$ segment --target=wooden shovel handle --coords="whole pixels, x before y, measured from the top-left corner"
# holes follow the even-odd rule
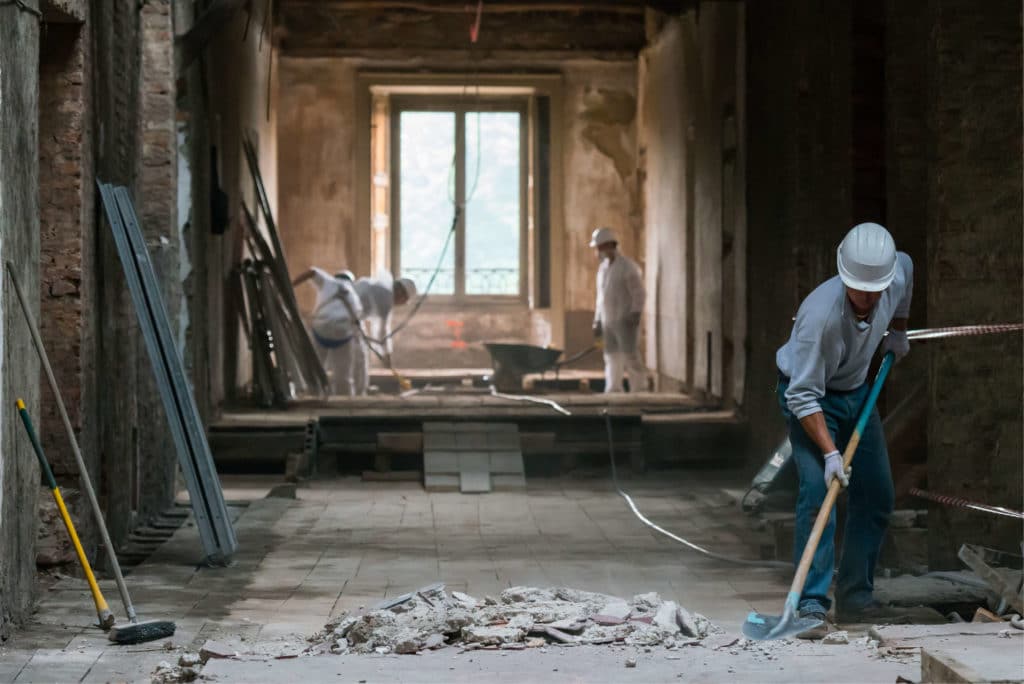
[[[839,480],[834,478],[829,486],[802,555],[790,589],[790,595],[801,595],[815,553],[841,487]],[[850,466],[864,430],[873,410],[879,394],[894,360],[894,355],[890,351],[884,357],[869,394],[862,409],[856,426],[845,449],[843,456],[844,469]]]

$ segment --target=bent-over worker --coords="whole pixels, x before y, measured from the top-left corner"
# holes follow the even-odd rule
[[[360,278],[354,282],[354,288],[359,298],[362,310],[362,317],[367,323],[370,344],[380,343],[383,348],[383,364],[391,368],[391,356],[393,349],[391,333],[391,313],[393,307],[403,305],[415,297],[417,291],[414,281],[408,278],[393,279],[390,273],[384,272],[376,278]],[[361,336],[356,345],[354,378],[355,394],[360,395],[366,394],[369,383],[369,352],[366,341]]]
[[[350,396],[356,391],[353,379],[357,345],[352,338],[358,337],[358,319],[362,314],[362,306],[351,282],[343,277],[344,273],[333,275],[319,268],[312,267],[292,281],[294,287],[310,279],[318,291],[313,313],[311,329],[321,361],[329,376],[331,394]]]
[[[610,228],[602,227],[593,232],[590,246],[596,250],[600,263],[597,275],[597,291],[593,330],[595,337],[603,339],[603,350],[605,366],[605,392],[621,392],[623,388],[623,372],[628,373],[631,392],[644,391],[647,387],[647,373],[639,354],[638,346],[639,328],[645,300],[645,293],[641,270],[635,262],[618,251],[616,236]]]
[[[850,492],[844,539],[835,595],[835,620],[842,622],[861,622],[896,616],[893,610],[873,599],[874,570],[894,502],[894,489],[882,425],[877,409],[871,414],[850,469],[844,472],[841,450],[846,447],[870,389],[868,369],[876,350],[893,351],[897,360],[909,351],[906,329],[912,295],[913,264],[908,254],[896,251],[894,240],[883,226],[865,222],[851,229],[837,249],[838,274],[820,285],[801,303],[789,340],[777,351],[776,360],[780,378],[777,391],[783,413],[788,420],[793,457],[800,478],[795,523],[795,558],[799,560],[828,487],[834,477]],[[825,617],[832,603],[828,597],[835,560],[835,514],[833,510],[816,551],[798,607],[800,616],[822,620],[822,625],[800,635],[804,638],[822,638],[830,629]],[[849,479],[854,468],[857,477]]]

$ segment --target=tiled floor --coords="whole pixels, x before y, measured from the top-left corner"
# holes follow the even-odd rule
[[[241,547],[231,568],[196,567],[199,545],[195,527],[185,527],[127,578],[141,618],[173,619],[179,624],[173,652],[164,651],[161,642],[131,647],[112,647],[90,623],[92,606],[83,582],[65,579],[42,598],[35,619],[0,650],[0,681],[101,681],[145,680],[160,660],[174,661],[182,650],[196,650],[208,637],[227,642],[241,653],[271,655],[296,652],[330,617],[439,580],[454,588],[480,597],[516,585],[561,585],[625,596],[653,590],[709,617],[730,631],[737,631],[748,610],[779,612],[790,579],[787,573],[732,566],[696,554],[650,530],[633,517],[606,478],[531,479],[526,491],[471,495],[426,492],[416,483],[365,483],[355,479],[323,481],[299,488],[299,500],[257,498],[241,512],[236,526]],[[646,515],[665,527],[719,553],[752,557],[758,542],[727,492],[739,484],[736,478],[688,471],[658,474],[625,482]],[[264,669],[231,671],[241,660],[216,664],[220,680],[251,681],[261,673],[280,682],[302,676],[301,663],[309,664],[311,681],[328,676],[331,665],[304,658]],[[430,659],[393,659],[389,679],[419,679],[434,666],[456,679],[469,679],[483,656],[466,654],[458,664],[439,657],[427,671],[416,668]],[[251,497],[273,482],[226,478],[227,499],[238,500],[240,491]],[[897,674],[916,675],[915,664],[877,663],[890,682]],[[662,657],[662,670],[647,670],[648,679],[675,679],[676,665]],[[515,682],[518,665],[495,654],[495,670],[511,667],[502,680]],[[116,614],[120,608],[112,582],[101,583]],[[579,661],[580,668],[612,657],[603,652]],[[601,669],[579,672],[584,679],[605,681]],[[378,664],[362,666],[373,681]],[[723,663],[719,672],[725,677],[733,665]]]

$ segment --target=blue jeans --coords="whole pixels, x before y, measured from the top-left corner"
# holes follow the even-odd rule
[[[875,567],[894,504],[894,489],[881,421],[876,408],[872,413],[853,459],[844,540],[836,587],[837,612],[855,611],[868,605],[872,600]],[[826,493],[823,454],[786,406],[784,394],[789,383],[781,379],[777,391],[779,400],[788,423],[793,456],[799,478],[795,526],[794,562],[798,563]],[[835,513],[833,509],[816,551],[799,604],[800,612],[827,612],[831,605],[828,595],[835,562]],[[853,432],[863,404],[871,387],[867,384],[848,392],[828,392],[820,402],[828,429],[838,449],[843,452]]]

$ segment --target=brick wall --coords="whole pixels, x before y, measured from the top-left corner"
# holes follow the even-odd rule
[[[1022,71],[1021,3],[989,3],[983,12],[970,0],[936,0],[930,4],[931,47],[928,79],[930,168],[927,222],[929,226],[928,322],[937,326],[984,322],[1019,321],[1024,303],[1022,295]],[[1019,509],[1022,498],[1022,340],[1018,334],[936,343],[930,351],[929,436],[928,484],[932,490]],[[930,564],[935,568],[958,567],[955,552],[966,541],[1018,552],[1023,533],[1021,522],[936,506],[929,517]]]
[[[81,24],[49,24],[41,39],[39,88],[40,240],[41,333],[59,386],[89,467],[94,468],[97,461],[92,439],[95,423],[87,414],[94,402],[87,402],[89,380],[92,376],[92,308],[88,299],[93,271],[89,260],[93,238],[93,189],[90,137],[88,73],[89,33]],[[78,472],[65,431],[45,378],[41,378],[40,434],[55,473],[64,482],[77,483]]]

